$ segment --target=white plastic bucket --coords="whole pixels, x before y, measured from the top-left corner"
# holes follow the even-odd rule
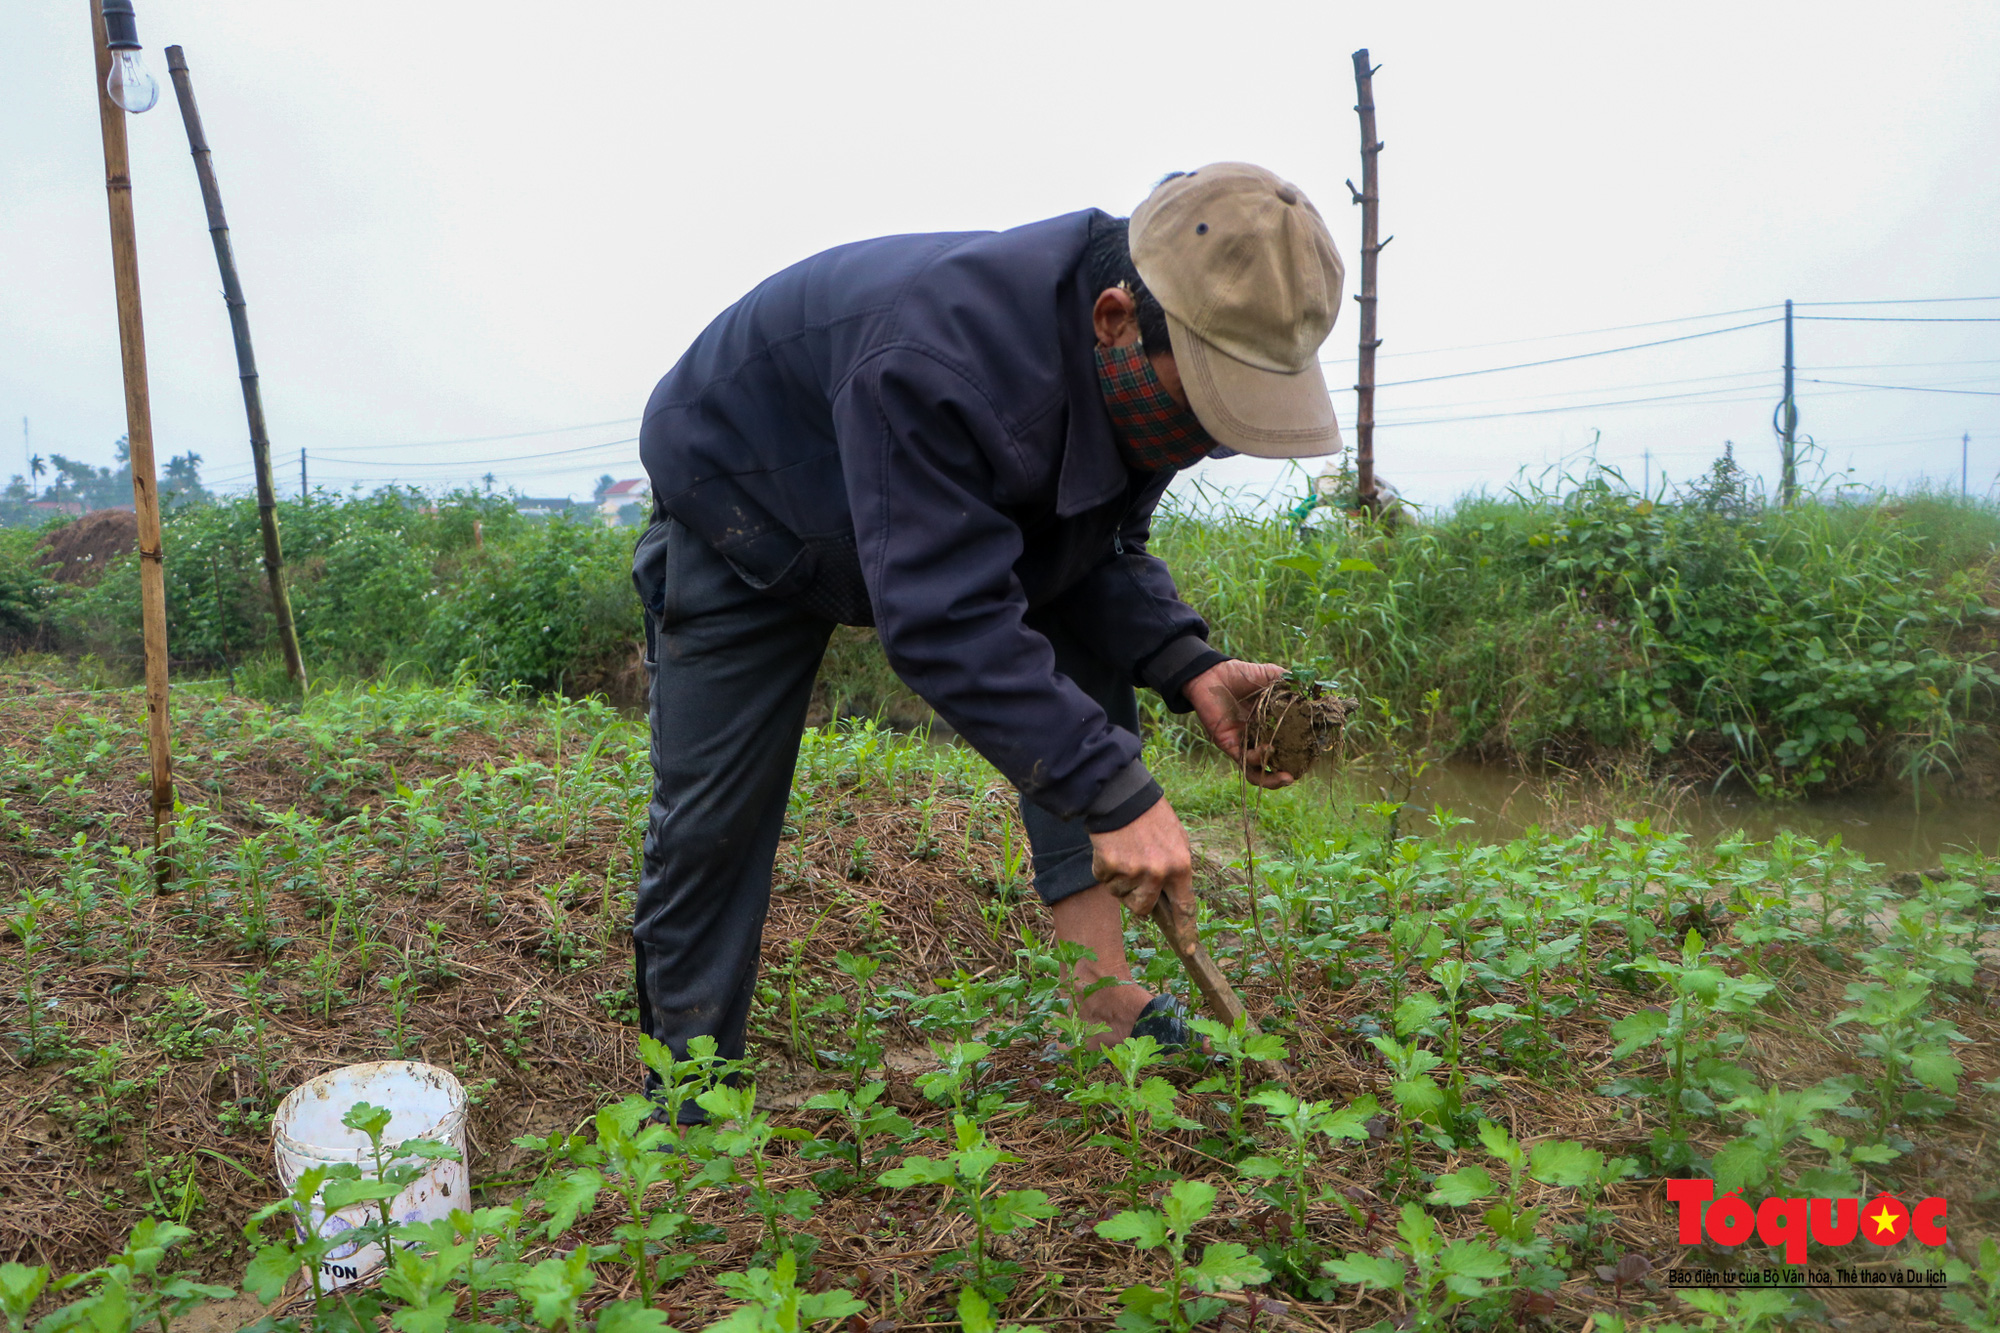
[[[436,1140],[459,1149],[460,1161],[401,1158],[387,1165],[420,1165],[424,1174],[390,1202],[391,1217],[399,1223],[418,1223],[446,1217],[454,1207],[470,1208],[465,1126],[467,1101],[463,1088],[450,1072],[418,1061],[381,1061],[342,1067],[309,1080],[286,1096],[272,1120],[272,1137],[278,1177],[288,1193],[304,1173],[316,1166],[343,1163],[358,1164],[366,1177],[376,1174],[368,1136],[343,1125],[342,1119],[354,1105],[365,1102],[392,1112],[382,1140],[386,1146],[414,1139]],[[368,1276],[383,1263],[383,1246],[378,1243],[359,1248],[351,1244],[333,1249],[321,1265],[322,1285],[338,1288]],[[312,1215],[322,1236],[358,1226],[378,1216],[376,1204],[358,1204],[328,1216],[315,1199]]]

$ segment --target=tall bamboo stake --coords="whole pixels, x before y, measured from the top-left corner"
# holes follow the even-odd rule
[[[1375,107],[1372,97],[1372,72],[1367,48],[1353,52],[1363,167],[1361,188],[1356,191],[1351,180],[1347,182],[1354,202],[1363,208],[1360,291],[1356,298],[1361,307],[1357,373],[1356,453],[1357,497],[1362,508],[1379,512],[1380,506],[1374,463],[1373,435],[1376,350],[1382,341],[1377,335],[1377,256],[1388,240],[1379,240],[1379,191],[1377,159],[1383,145],[1376,137]]]
[[[161,522],[159,512],[127,143],[126,112],[109,98],[105,89],[112,62],[99,0],[88,0],[96,49],[96,89],[104,154],[121,355],[140,562],[142,621],[155,852],[162,851],[173,804],[168,697],[168,665]]]
[[[231,241],[208,146],[181,47],[174,45],[164,49],[199,180],[232,329],[254,465],[265,571],[282,651],[290,678],[305,690],[306,677],[285,582],[269,446],[257,368],[247,318],[247,307],[235,266]]]

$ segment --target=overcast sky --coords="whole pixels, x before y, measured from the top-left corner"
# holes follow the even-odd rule
[[[468,484],[486,473],[529,494],[588,494],[596,475],[638,476],[635,420],[656,380],[713,315],[771,271],[833,244],[889,232],[1006,227],[1091,205],[1126,214],[1164,172],[1230,157],[1262,163],[1299,183],[1327,216],[1355,284],[1359,221],[1342,179],[1360,176],[1350,52],[1367,45],[1376,61],[1382,156],[1382,421],[1376,444],[1382,475],[1425,504],[1596,455],[1631,472],[1686,478],[1733,440],[1744,463],[1773,476],[1781,304],[2000,296],[2000,3],[1373,4],[484,4],[137,0],[139,27],[163,97],[130,127],[157,447],[199,452],[210,480],[245,486],[250,466],[226,315],[162,47],[183,44],[207,125],[248,297],[281,485],[296,488],[302,447],[315,485]],[[124,422],[85,0],[4,0],[0,39],[0,476],[24,470],[27,447],[108,463]],[[2000,339],[1999,320],[2000,301],[1810,308],[1797,339],[1800,383],[1801,430],[1824,448],[1823,470],[1870,484],[1957,480],[1965,431],[1976,492],[2000,474],[2000,395]],[[1352,426],[1353,303],[1325,349],[1343,426]],[[1394,384],[1752,324],[1758,327],[1528,370]],[[1233,459],[1199,469],[1209,482],[1253,492],[1278,480],[1274,466]]]

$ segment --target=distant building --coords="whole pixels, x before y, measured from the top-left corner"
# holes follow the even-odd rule
[[[548,497],[517,496],[515,500],[517,512],[524,517],[534,519],[547,519],[574,510],[588,507],[566,496]]]
[[[598,504],[600,514],[606,526],[619,526],[622,522],[631,527],[645,521],[644,516],[651,508],[650,482],[645,477],[617,481],[605,491]],[[639,516],[635,521],[630,511],[636,508]]]
[[[29,509],[45,516],[62,515],[75,517],[82,515],[85,511],[81,502],[73,501],[32,501],[28,504]],[[132,506],[120,506],[128,509]]]

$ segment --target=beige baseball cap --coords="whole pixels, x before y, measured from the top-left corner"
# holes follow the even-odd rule
[[[1135,267],[1166,313],[1179,373],[1196,416],[1215,441],[1237,452],[1268,458],[1310,457],[1337,452],[1342,444],[1318,354],[1339,312],[1345,271],[1326,224],[1302,191],[1269,171],[1248,163],[1223,161],[1163,181],[1130,216],[1130,248]]]

